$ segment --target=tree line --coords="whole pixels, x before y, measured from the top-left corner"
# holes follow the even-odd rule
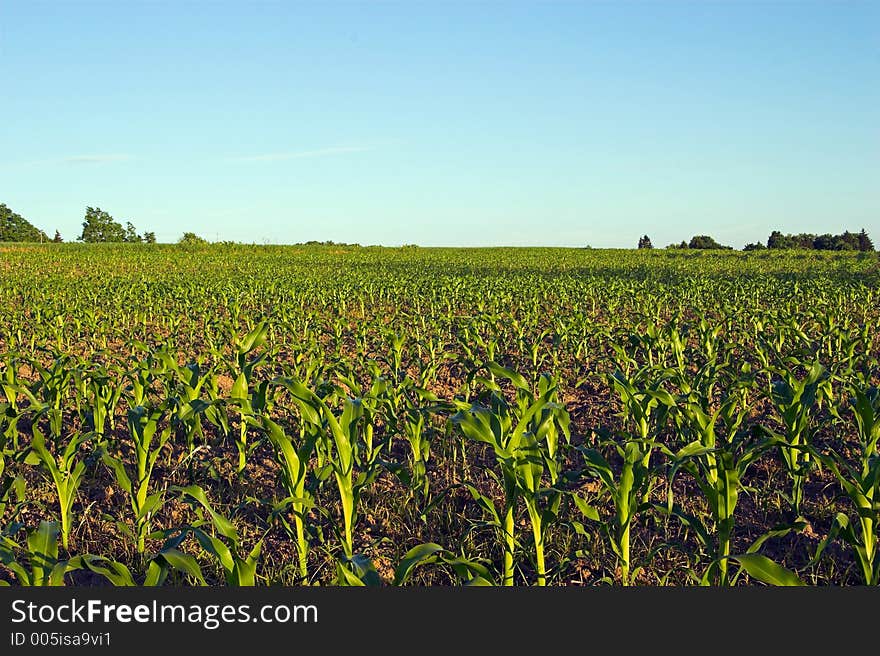
[[[836,235],[829,233],[818,235],[809,233],[791,234],[783,234],[779,231],[773,230],[767,240],[766,244],[759,242],[746,244],[743,251],[751,251],[769,249],[802,250],[853,251],[873,252],[875,248],[871,239],[867,232],[863,229],[858,233],[846,231]],[[689,242],[683,241],[677,244],[669,244],[666,249],[693,249],[734,250],[731,246],[722,245],[709,235],[695,235]],[[644,235],[638,240],[637,249],[652,249],[653,245],[648,235]]]
[[[156,236],[154,231],[144,231],[140,234],[130,220],[123,224],[115,219],[107,212],[98,207],[87,207],[82,224],[82,232],[75,240],[86,243],[156,243]],[[65,240],[57,229],[51,241],[44,232],[38,229],[20,215],[14,212],[4,204],[0,203],[0,242],[51,242],[60,243]],[[185,232],[178,242],[182,244],[205,244],[206,240],[191,232]]]

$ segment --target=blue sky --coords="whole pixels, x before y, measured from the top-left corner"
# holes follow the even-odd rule
[[[865,228],[880,242],[880,3],[876,2],[321,2],[46,2],[3,0],[0,4],[0,200],[50,234],[58,229],[69,242],[79,235],[85,206],[96,206],[172,242],[186,229],[212,239],[285,244],[313,239],[392,245],[538,245],[630,247],[646,232],[658,247],[706,232],[735,247],[766,238],[771,229],[825,233]]]

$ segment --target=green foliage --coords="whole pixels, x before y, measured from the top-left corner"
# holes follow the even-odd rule
[[[99,208],[87,207],[82,227],[82,232],[78,240],[86,243],[109,242],[124,242],[126,238],[125,230],[121,224],[115,221],[111,215]]]
[[[203,245],[209,243],[205,239],[192,232],[185,232],[178,241],[178,244],[183,245]]]
[[[876,259],[854,251],[811,252],[769,249],[760,253],[575,249],[491,249],[292,247],[222,244],[183,250],[175,244],[123,248],[38,244],[4,249],[0,275],[0,483],[0,581],[19,585],[104,580],[114,585],[218,584],[375,585],[441,584],[842,585],[876,582],[880,576],[878,496],[880,271]],[[771,550],[767,541],[800,532]]]
[[[4,204],[0,203],[0,242],[47,242],[49,240],[46,234],[32,225],[20,215],[14,212]]]
[[[688,249],[730,249],[731,247],[722,245],[715,241],[711,236],[705,235],[697,235],[692,237],[688,245]]]
[[[862,251],[874,251],[874,246],[867,232],[863,229],[858,234],[847,231],[836,235],[829,233],[818,235],[808,233],[792,234],[783,235],[780,231],[773,231],[767,239],[767,249],[798,249],[843,251],[847,250]]]
[[[145,233],[144,238],[138,235],[134,226],[131,222],[126,222],[125,226],[114,220],[110,214],[98,208],[87,207],[85,215],[81,235],[76,239],[85,243],[118,242],[138,243],[143,241],[147,241],[146,236],[153,233]]]

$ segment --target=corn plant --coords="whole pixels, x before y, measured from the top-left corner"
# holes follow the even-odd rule
[[[103,461],[114,475],[117,483],[128,496],[134,517],[137,554],[143,554],[145,550],[145,541],[149,532],[151,517],[163,506],[164,490],[151,493],[152,473],[157,460],[163,448],[168,442],[171,436],[170,425],[159,431],[158,426],[165,414],[164,408],[150,408],[138,406],[128,411],[128,429],[135,455],[133,468],[121,459],[110,454],[104,445],[101,455]]]
[[[303,422],[301,426],[299,445],[295,444],[280,425],[265,416],[261,418],[262,427],[275,450],[276,460],[281,467],[281,478],[287,497],[275,507],[275,512],[287,526],[282,512],[289,507],[293,516],[299,563],[299,574],[303,581],[308,580],[308,568],[307,561],[309,546],[306,527],[307,512],[314,506],[314,499],[311,491],[307,489],[307,480],[309,472],[309,460],[320,435],[315,429],[315,422]]]
[[[826,453],[813,453],[833,475],[853,507],[854,513],[849,515],[841,512],[836,515],[829,535],[819,546],[814,560],[818,559],[830,540],[839,535],[854,550],[864,585],[880,585],[880,454],[877,449],[880,438],[880,391],[875,387],[864,390],[854,388],[852,404],[859,437],[858,461],[853,465],[834,449]]]
[[[254,404],[255,400],[263,401],[257,405],[265,405],[266,382],[262,385],[259,393],[252,398],[250,388],[253,384],[253,373],[256,367],[265,361],[265,353],[249,359],[249,355],[266,341],[268,330],[268,325],[265,321],[255,327],[242,338],[235,338],[237,376],[230,392],[230,405],[238,411],[239,417],[239,433],[235,441],[239,456],[237,468],[239,472],[243,471],[246,465],[248,454],[250,450],[247,441],[248,419],[254,416],[255,411]]]
[[[762,435],[760,431],[749,430],[731,436],[725,442],[709,447],[697,439],[674,453],[665,449],[672,462],[669,476],[668,497],[666,512],[678,518],[696,537],[702,549],[710,559],[709,565],[698,579],[701,585],[715,585],[726,586],[730,584],[729,570],[730,548],[735,522],[735,513],[740,494],[746,489],[744,479],[747,471],[766,451],[776,445],[776,441]],[[679,471],[687,472],[697,484],[705,499],[710,511],[710,521],[706,522],[674,502],[673,481]]]
[[[498,512],[491,501],[469,484],[468,488],[473,497],[493,519],[502,536],[503,546],[503,566],[502,585],[513,586],[514,553],[516,544],[514,529],[517,502],[520,498],[524,501],[531,523],[536,553],[537,585],[546,585],[546,571],[544,559],[544,536],[548,521],[554,517],[560,500],[560,494],[553,489],[543,487],[541,479],[547,462],[555,460],[555,452],[551,457],[546,437],[568,430],[568,413],[549,399],[555,394],[555,386],[544,385],[544,395],[535,398],[523,376],[495,364],[490,370],[492,374],[507,378],[517,388],[518,400],[515,405],[510,405],[501,393],[500,387],[490,379],[480,379],[489,389],[487,404],[456,402],[459,411],[451,418],[466,438],[492,446],[501,473],[500,482],[504,495],[502,512]]]
[[[393,578],[389,585],[396,586],[405,586],[418,567],[435,564],[452,569],[465,586],[493,586],[494,582],[488,569],[477,561],[456,556],[436,543],[422,543],[407,551],[394,569]],[[356,555],[353,559],[337,560],[335,585],[349,587],[378,586],[383,583],[371,560],[361,555]]]
[[[81,458],[80,447],[94,437],[94,433],[85,433],[72,436],[63,450],[57,457],[48,451],[42,432],[34,425],[31,443],[31,451],[26,460],[29,464],[40,465],[50,476],[53,482],[59,505],[62,543],[64,550],[68,551],[73,505],[87,467]]]
[[[638,515],[651,507],[644,498],[649,494],[652,482],[652,472],[646,465],[645,451],[650,448],[643,440],[631,437],[620,443],[614,440],[604,440],[604,446],[613,450],[621,461],[619,475],[598,449],[581,446],[577,448],[584,460],[585,473],[597,478],[606,494],[610,497],[615,513],[611,519],[602,519],[598,509],[576,493],[571,494],[577,508],[585,518],[598,523],[606,534],[619,563],[621,585],[630,586],[638,575],[641,568],[632,568],[630,540],[633,521]],[[586,534],[581,525],[574,524],[579,533]]]
[[[815,410],[824,398],[831,398],[831,389],[826,369],[816,361],[801,381],[788,370],[782,371],[782,378],[773,383],[771,399],[779,414],[785,429],[785,439],[779,441],[781,453],[791,480],[791,490],[788,500],[795,515],[800,515],[803,502],[803,485],[813,464],[811,460],[811,448]]]
[[[628,376],[618,369],[607,377],[609,385],[615,390],[622,404],[622,416],[627,427],[633,426],[635,430],[631,434],[633,438],[639,440],[638,450],[641,452],[643,460],[641,470],[648,471],[650,467],[650,459],[658,436],[665,423],[670,411],[676,407],[676,402],[669,392],[664,389],[660,381],[649,381],[652,369],[645,367]],[[651,490],[650,485],[642,490],[642,501],[647,503]]]
[[[107,423],[111,429],[115,428],[115,409],[124,390],[123,386],[117,383],[108,371],[103,366],[88,373],[87,396],[89,402],[91,430],[100,436],[104,434]]]
[[[5,366],[0,384],[0,388],[3,392],[6,399],[5,403],[0,403],[0,428],[3,428],[3,449],[6,441],[11,439],[14,451],[19,450],[19,443],[18,420],[26,413],[18,406],[18,395],[27,389],[19,379],[17,375],[18,359],[8,355],[6,359]],[[31,402],[36,405],[36,398]]]
[[[362,399],[348,397],[336,389],[331,396],[341,396],[341,412],[335,412],[325,400],[296,380],[287,378],[278,382],[289,389],[304,422],[310,423],[320,436],[318,441],[327,457],[327,464],[333,472],[342,509],[342,545],[345,556],[350,559],[354,554],[353,538],[358,506],[362,492],[379,474],[378,462],[366,460],[360,457],[363,446],[363,433],[372,429],[372,423],[364,415],[364,405]],[[356,464],[361,465],[355,473]]]
[[[183,435],[188,454],[193,454],[195,439],[203,437],[201,418],[206,408],[210,405],[200,398],[203,386],[210,379],[211,371],[203,371],[199,362],[192,362],[180,367],[173,356],[166,351],[160,351],[158,355],[168,374],[174,377],[173,390],[168,399],[172,410],[171,420],[178,432]]]
[[[431,424],[431,417],[446,407],[435,394],[426,389],[417,386],[411,378],[405,376],[396,386],[383,389],[378,399],[384,402],[385,416],[389,425],[405,438],[408,449],[408,461],[406,466],[397,467],[396,472],[408,489],[421,500],[425,500],[429,497],[430,483],[428,475],[428,462],[431,456],[431,439],[434,433],[434,428]],[[371,391],[370,400],[377,398]]]
[[[209,520],[201,520],[186,527],[185,531],[193,534],[203,549],[217,560],[223,571],[227,586],[256,586],[256,569],[263,543],[263,538],[259,539],[251,550],[245,556],[242,551],[237,529],[231,521],[212,507],[202,487],[193,485],[183,488],[176,488],[183,499],[197,504],[208,514]],[[220,538],[205,531],[202,527],[210,524]]]
[[[39,414],[44,414],[48,417],[50,431],[56,443],[62,436],[63,404],[68,391],[68,385],[73,375],[74,369],[71,365],[72,356],[62,355],[56,357],[50,366],[44,368],[38,361],[33,363],[39,374],[40,378],[33,395],[41,400]]]
[[[65,586],[64,576],[69,572],[78,569],[77,563],[59,559],[58,547],[59,523],[45,520],[40,522],[38,527],[28,533],[24,548],[7,536],[0,536],[0,562],[12,572],[21,586]],[[22,552],[25,557],[24,561],[20,561],[16,556],[17,551]],[[0,580],[0,585],[5,584]]]

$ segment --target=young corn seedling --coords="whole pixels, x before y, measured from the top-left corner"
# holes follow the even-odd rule
[[[875,455],[862,462],[860,467],[856,468],[849,466],[840,455],[833,452],[829,455],[815,454],[834,476],[855,508],[855,519],[842,512],[836,515],[829,535],[818,547],[814,562],[819,557],[829,541],[839,535],[853,550],[860,568],[864,585],[877,586],[880,582],[880,508],[880,456]]]
[[[92,431],[102,437],[105,432],[105,427],[108,423],[112,430],[115,426],[115,409],[124,390],[123,386],[117,383],[103,366],[88,373],[87,394]]]
[[[8,355],[6,359],[5,366],[0,383],[0,387],[6,399],[5,403],[0,403],[0,428],[3,428],[3,440],[12,440],[13,449],[18,452],[19,446],[18,419],[25,414],[18,404],[18,394],[23,393],[30,394],[26,387],[18,377],[19,359]],[[39,405],[35,398],[31,397],[31,404]]]
[[[417,568],[427,565],[438,564],[444,568],[451,567],[464,585],[479,586],[491,586],[495,584],[487,568],[483,565],[475,561],[455,556],[437,543],[423,543],[409,550],[395,567],[393,578],[390,584],[394,586],[405,586]],[[357,555],[350,560],[336,561],[337,575],[334,585],[350,587],[377,586],[383,584],[372,561],[361,555]]]
[[[240,339],[236,337],[235,342],[237,356],[236,365],[238,373],[230,392],[230,405],[236,409],[239,415],[239,434],[235,442],[239,457],[237,471],[242,472],[246,466],[248,453],[254,449],[248,446],[247,439],[248,422],[266,403],[267,383],[264,382],[252,397],[250,390],[253,384],[253,373],[256,367],[265,361],[266,353],[261,354],[249,360],[248,355],[261,345],[265,343],[268,331],[268,326],[267,322],[261,322],[244,337]]]
[[[836,515],[832,529],[827,538],[819,546],[814,561],[818,559],[828,542],[838,535],[853,549],[861,571],[863,584],[877,586],[880,582],[880,454],[877,449],[880,438],[880,391],[876,387],[867,389],[853,388],[852,404],[859,435],[858,461],[853,467],[839,454],[832,450],[830,454],[815,454],[834,476],[855,509],[855,518],[842,512]]]
[[[222,568],[227,585],[232,586],[256,586],[256,568],[260,555],[264,538],[259,539],[248,555],[243,555],[237,529],[228,518],[214,510],[201,487],[193,485],[185,488],[175,488],[186,501],[197,503],[209,516],[209,520],[201,519],[197,522],[186,527],[185,531],[192,533],[204,550],[215,558]],[[210,524],[217,533],[226,541],[203,530],[205,524]],[[200,509],[199,516],[203,515]]]
[[[306,528],[307,513],[314,505],[313,495],[307,488],[307,481],[309,470],[309,460],[320,435],[315,429],[315,424],[302,421],[299,447],[295,446],[292,440],[278,424],[264,416],[261,417],[262,427],[275,450],[276,460],[281,467],[281,477],[287,496],[281,503],[276,505],[276,512],[283,517],[282,511],[289,507],[293,515],[299,563],[300,576],[303,581],[308,581],[308,568],[307,561],[309,546]]]
[[[571,496],[584,518],[600,523],[619,562],[621,585],[630,586],[638,575],[641,568],[632,568],[630,541],[632,525],[635,517],[651,507],[645,500],[651,487],[652,473],[645,463],[646,446],[643,440],[631,437],[622,443],[612,440],[605,441],[605,445],[613,449],[622,461],[619,476],[597,448],[577,447],[585,462],[585,471],[598,478],[603,489],[610,496],[614,509],[614,517],[609,520],[602,518],[597,508],[575,493]],[[575,528],[579,533],[586,534],[581,525],[576,524]]]
[[[77,569],[87,570],[104,577],[112,585],[118,587],[133,587],[138,586],[151,587],[163,585],[172,571],[176,571],[190,578],[198,584],[203,586],[207,585],[197,563],[193,557],[178,550],[178,546],[186,537],[186,532],[181,532],[168,539],[161,550],[151,558],[142,584],[138,583],[127,566],[122,563],[103,556],[85,554],[74,557],[68,562]]]
[[[333,454],[330,461],[336,481],[343,512],[343,549],[346,556],[350,559],[354,554],[353,533],[357,518],[357,508],[361,492],[367,481],[367,473],[361,472],[356,478],[354,471],[355,460],[358,438],[358,426],[363,415],[361,400],[346,398],[343,402],[343,412],[337,417],[324,401],[315,396],[313,400],[318,399],[323,420],[332,439]]]
[[[210,378],[211,370],[203,372],[199,362],[193,362],[180,367],[173,356],[167,352],[163,351],[158,355],[168,371],[173,373],[175,379],[173,392],[168,396],[172,410],[171,421],[178,433],[183,435],[187,449],[187,453],[191,455],[194,451],[196,438],[204,438],[201,420],[203,412],[210,405],[200,398],[203,386]]]
[[[64,578],[65,574],[78,568],[77,562],[58,560],[58,543],[59,527],[58,522],[40,521],[39,527],[29,532],[26,541],[24,549],[7,536],[0,536],[0,563],[13,572],[20,586],[65,586]],[[16,551],[23,551],[26,558],[25,563],[16,558]],[[0,585],[9,585],[1,580]]]
[[[740,493],[745,489],[743,479],[750,466],[760,458],[765,451],[775,445],[776,441],[767,437],[755,438],[751,431],[731,436],[723,443],[710,447],[696,440],[674,453],[664,448],[664,452],[673,460],[669,477],[669,491],[666,512],[677,517],[688,528],[694,532],[702,548],[711,560],[706,570],[699,578],[701,585],[713,585],[726,586],[730,584],[729,569],[730,547],[735,521],[735,512]],[[684,471],[690,474],[701,490],[711,513],[711,523],[704,522],[697,516],[687,512],[674,502],[673,484],[677,471]]]
[[[334,475],[342,508],[343,530],[340,537],[346,558],[351,559],[354,554],[353,538],[359,501],[363,489],[373,482],[379,473],[378,460],[368,461],[362,458],[363,442],[362,433],[372,429],[372,416],[365,416],[363,400],[357,398],[353,399],[346,396],[338,388],[332,392],[332,396],[343,396],[341,413],[336,414],[325,400],[296,380],[285,378],[277,381],[290,391],[304,421],[312,424],[320,436],[318,443],[322,445],[327,462]],[[359,471],[355,473],[355,464],[359,465]]]
[[[128,411],[128,424],[129,434],[134,446],[135,460],[132,475],[129,474],[129,467],[120,459],[109,454],[105,446],[102,453],[102,460],[108,466],[115,476],[117,483],[128,496],[134,516],[137,553],[142,555],[145,550],[145,539],[149,532],[151,518],[159,509],[163,502],[163,491],[150,493],[152,472],[160,453],[171,437],[171,426],[158,431],[158,425],[166,413],[164,408],[147,408],[143,406],[138,406]]]
[[[59,356],[53,362],[51,366],[45,368],[36,361],[32,364],[38,371],[40,379],[35,390],[41,400],[40,414],[45,414],[49,420],[50,431],[55,442],[61,439],[63,415],[62,410],[64,401],[68,391],[68,386],[74,371],[70,364],[73,356]]]
[[[633,438],[639,440],[638,450],[642,453],[643,460],[641,469],[647,472],[650,468],[650,459],[659,433],[665,423],[670,411],[676,407],[675,399],[657,382],[647,384],[651,372],[650,368],[642,368],[631,376],[626,376],[620,369],[607,376],[608,382],[617,393],[622,405],[622,415],[626,423],[634,426]],[[647,502],[652,488],[648,487],[642,491],[643,496],[642,501]]]
[[[561,496],[555,489],[542,487],[541,481],[547,462],[556,461],[549,453],[547,435],[568,431],[568,413],[560,406],[550,400],[555,395],[555,386],[544,385],[544,396],[533,396],[527,383],[520,374],[496,365],[490,368],[493,376],[508,378],[517,390],[518,398],[515,405],[509,405],[498,386],[492,379],[478,378],[489,390],[487,406],[477,403],[455,402],[459,410],[451,419],[466,438],[491,445],[501,473],[500,482],[505,495],[502,512],[498,513],[492,502],[470,485],[466,485],[472,495],[496,523],[502,534],[503,546],[502,585],[513,586],[514,554],[516,543],[514,532],[515,516],[519,498],[524,501],[530,520],[535,543],[537,583],[540,587],[546,584],[546,571],[544,559],[544,535],[549,521],[555,518]]]
[[[85,463],[80,458],[79,447],[93,438],[94,433],[86,433],[72,436],[63,450],[57,458],[47,450],[44,437],[37,427],[33,426],[33,436],[31,442],[31,451],[26,460],[27,464],[40,465],[50,476],[54,485],[59,504],[62,544],[64,550],[68,551],[73,507],[86,467]]]
[[[391,436],[388,431],[381,441],[375,442],[375,426],[383,411],[387,416],[387,422],[391,425],[396,423],[397,414],[403,401],[402,391],[410,383],[407,377],[399,385],[393,386],[387,377],[382,375],[377,363],[373,361],[368,365],[372,379],[369,390],[364,394],[353,372],[337,373],[337,378],[349,389],[349,395],[360,400],[364,419],[363,424],[362,446],[355,449],[356,463],[359,467],[368,468],[375,466],[382,453],[390,444]],[[340,393],[334,386],[334,391]]]
[[[430,483],[427,466],[431,456],[431,438],[435,432],[430,422],[431,414],[443,406],[437,396],[425,389],[418,387],[411,378],[406,377],[393,388],[387,389],[380,397],[384,403],[385,415],[388,426],[393,428],[405,438],[408,449],[407,466],[397,467],[397,473],[401,480],[415,496],[425,501],[429,497]]]
[[[25,504],[25,492],[26,486],[24,477],[20,474],[16,475],[6,471],[6,455],[0,448],[0,519],[6,519],[7,525],[14,523],[15,519],[19,516]],[[6,515],[7,508],[11,502],[15,504],[13,506],[9,516]],[[14,494],[15,502],[11,501]]]
[[[814,428],[815,409],[820,405],[823,398],[831,399],[831,388],[827,372],[823,366],[817,362],[812,365],[803,381],[799,380],[789,371],[782,371],[782,379],[773,383],[772,388],[771,400],[778,412],[785,428],[785,439],[779,441],[781,453],[791,480],[791,492],[788,500],[796,517],[800,515],[803,502],[803,485],[812,466],[811,457],[812,436]]]

